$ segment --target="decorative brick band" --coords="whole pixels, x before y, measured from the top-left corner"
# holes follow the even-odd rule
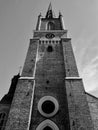
[[[18,79],[25,79],[23,80],[28,79],[35,80],[35,78],[33,77],[21,77]]]
[[[80,77],[65,77],[66,80],[82,80],[82,78]]]

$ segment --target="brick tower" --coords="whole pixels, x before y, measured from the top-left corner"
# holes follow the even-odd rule
[[[71,44],[71,39],[67,37],[67,30],[65,29],[62,15],[60,12],[58,17],[55,17],[52,8],[51,4],[50,4],[47,12],[44,18],[39,14],[36,29],[34,32],[33,39],[31,39],[28,51],[21,76],[18,80],[14,96],[7,121],[5,130],[93,130],[93,126],[90,114],[88,103],[86,98],[85,91],[83,85],[82,80],[79,76],[72,49]]]

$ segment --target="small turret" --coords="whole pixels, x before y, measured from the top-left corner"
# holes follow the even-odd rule
[[[38,17],[38,22],[37,23],[36,30],[40,30],[41,18],[42,17],[41,12]]]
[[[63,17],[60,11],[59,12],[59,18],[61,22],[61,27],[64,31],[65,29],[65,27]]]

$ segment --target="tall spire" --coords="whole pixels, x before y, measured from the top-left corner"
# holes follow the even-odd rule
[[[48,10],[52,10],[52,6],[51,1],[48,8]]]
[[[53,18],[53,13],[52,6],[51,2],[50,2],[47,13],[46,14],[46,18],[50,18],[49,19]]]

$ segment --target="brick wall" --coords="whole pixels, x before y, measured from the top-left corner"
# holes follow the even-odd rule
[[[32,102],[33,94],[34,81],[30,80],[25,80],[27,79],[23,80],[21,80],[23,79],[19,80],[15,93],[12,103],[11,108],[10,110],[8,119],[5,130],[27,130],[29,125],[29,121],[30,115],[31,106]]]
[[[40,123],[44,120],[48,118],[44,117],[39,113],[38,108],[37,106],[40,99],[44,96],[52,96],[56,98],[59,103],[59,110],[57,114],[50,118],[49,119],[56,123],[56,124],[61,130],[65,130],[65,129],[69,130],[69,121],[68,108],[67,103],[66,94],[65,81],[64,62],[63,57],[62,46],[60,42],[56,43],[55,41],[55,43],[49,42],[51,43],[42,42],[39,44],[38,55],[38,59],[36,64],[36,66],[35,85],[34,102],[32,112],[32,116],[31,121],[30,130],[35,130]],[[47,50],[48,46],[52,46],[53,50],[52,52],[48,52]],[[46,82],[48,81],[49,83]]]
[[[88,102],[91,115],[94,126],[94,130],[98,130],[98,98],[95,97],[87,93],[86,92],[87,100]]]
[[[70,125],[71,129],[78,130],[78,129],[85,130],[93,130],[93,126],[91,118],[88,104],[85,93],[84,87],[82,81],[83,80],[79,78],[79,76],[75,60],[73,52],[71,45],[71,39],[62,39],[63,52],[64,56],[65,68],[66,75],[65,80],[66,93],[67,93],[68,106],[70,121]]]

